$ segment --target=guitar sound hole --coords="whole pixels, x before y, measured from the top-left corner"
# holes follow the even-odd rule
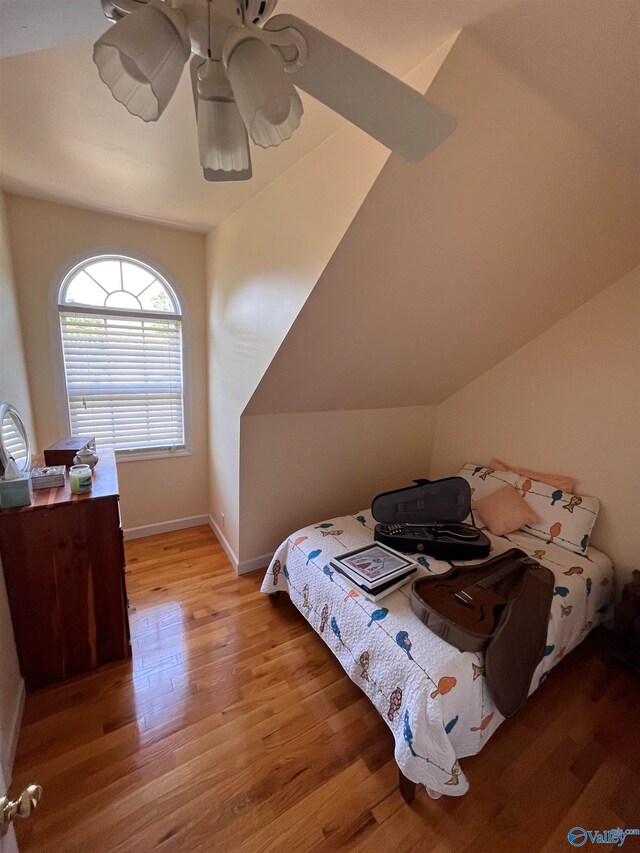
[[[480,605],[480,617],[479,621],[482,622],[486,619],[486,615],[484,605]]]

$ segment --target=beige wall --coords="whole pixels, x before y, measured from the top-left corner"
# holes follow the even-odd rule
[[[29,389],[22,345],[21,329],[16,300],[12,265],[6,221],[4,197],[0,191],[0,400],[9,401],[18,408],[28,429],[31,442],[35,442]],[[13,739],[23,688],[23,684],[19,669],[2,567],[0,562],[0,777],[4,776],[6,782],[10,782]]]
[[[592,542],[612,557],[623,582],[640,566],[640,527],[638,523],[637,485],[640,481],[640,266],[457,393],[439,407],[431,473],[438,477],[454,472],[467,460],[486,464],[494,456],[522,466],[568,474],[576,477],[578,492],[598,497],[602,503]]]
[[[210,485],[212,519],[219,525],[234,552],[242,558],[248,549],[240,543],[239,518],[240,417],[253,392],[387,158],[388,151],[355,127],[347,124],[218,227],[208,238],[208,314],[210,349],[209,364],[211,476]],[[449,42],[428,58],[406,80],[424,91],[452,46]],[[250,525],[246,510],[242,516],[247,519],[246,530]]]
[[[320,519],[352,513],[369,506],[375,494],[411,483],[413,479],[428,475],[436,413],[436,407],[411,407],[407,408],[269,415],[246,415],[242,419],[241,495],[242,546],[248,559],[269,556],[290,532]]]
[[[131,528],[208,514],[206,401],[205,236],[187,231],[15,195],[7,195],[9,230],[35,420],[40,447],[46,447],[66,433],[60,404],[62,369],[54,354],[51,295],[69,264],[94,251],[111,248],[141,256],[165,272],[182,300],[189,343],[185,355],[186,372],[190,378],[192,456],[118,463],[124,528]]]
[[[13,404],[20,412],[27,428],[32,445],[35,446],[36,438],[27,370],[24,354],[21,320],[18,309],[14,271],[10,247],[5,196],[0,190],[0,400],[5,400]]]

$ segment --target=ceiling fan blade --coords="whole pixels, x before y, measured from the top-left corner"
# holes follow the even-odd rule
[[[268,20],[263,28],[268,31],[278,31],[291,27],[303,35],[308,44],[308,56],[304,65],[291,74],[294,84],[322,102],[389,148],[411,162],[419,162],[452,133],[458,123],[454,118],[424,98],[422,94],[408,86],[379,67],[314,27],[293,15],[279,14]],[[287,59],[291,58],[284,47],[283,53]]]
[[[69,2],[69,0],[0,0],[0,57],[8,56],[60,46],[70,42],[87,41],[94,41],[107,29],[108,25],[99,0],[89,0],[85,2]]]

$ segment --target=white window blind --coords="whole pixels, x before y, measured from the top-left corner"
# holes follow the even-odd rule
[[[71,428],[73,434],[96,436],[97,443],[111,445],[117,450],[156,449],[176,449],[184,446],[181,320],[173,317],[125,316],[110,313],[65,311],[61,309],[60,319]]]
[[[98,445],[112,445],[118,452],[169,451],[185,448],[183,391],[182,320],[179,302],[168,282],[152,267],[134,259],[117,255],[99,255],[78,264],[66,277],[60,289],[59,312],[70,427],[73,434],[95,437]]]

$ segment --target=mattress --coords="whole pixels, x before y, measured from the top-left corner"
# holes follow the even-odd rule
[[[459,796],[467,792],[468,783],[458,760],[479,752],[504,719],[495,707],[485,681],[483,653],[460,652],[431,632],[410,609],[409,584],[376,604],[365,599],[328,563],[334,556],[373,541],[374,521],[369,510],[354,515],[331,519],[306,527],[290,535],[276,551],[261,586],[264,594],[283,590],[331,650],[351,679],[365,692],[394,734],[396,762],[406,777],[437,793]],[[555,573],[555,583],[545,653],[534,674],[530,694],[542,684],[556,664],[586,637],[589,631],[605,619],[613,594],[613,566],[608,557],[590,546],[586,555],[579,555],[520,531],[503,537],[491,536],[493,557],[513,547],[520,548]],[[417,554],[421,576],[449,571],[450,564]]]

